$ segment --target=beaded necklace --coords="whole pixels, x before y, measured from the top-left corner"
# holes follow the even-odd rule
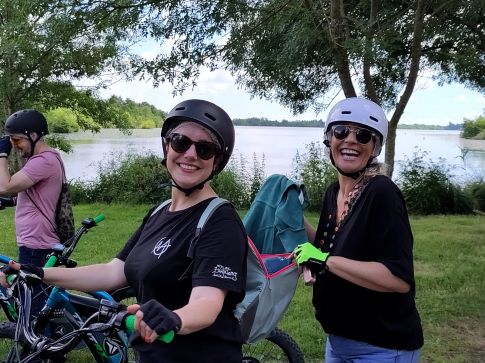
[[[340,219],[337,218],[337,205],[335,208],[335,212],[328,215],[327,223],[323,235],[324,238],[320,241],[320,245],[324,245],[326,238],[329,234],[327,231],[329,231],[332,221],[334,214],[335,216],[335,221],[336,225],[330,238],[329,246],[329,251],[333,251],[335,238],[338,231],[352,210],[356,203],[360,197],[363,191],[369,182],[375,175],[366,176],[364,175],[360,181],[359,180],[348,194],[344,202],[344,210],[341,215]]]

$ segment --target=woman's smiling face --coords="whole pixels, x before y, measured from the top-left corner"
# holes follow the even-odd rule
[[[197,154],[195,145],[193,144],[184,152],[178,153],[171,147],[169,142],[167,146],[167,168],[174,181],[183,188],[189,188],[209,178],[213,170],[216,155],[207,160],[200,158]],[[204,141],[212,143],[209,133],[202,127],[194,123],[185,123],[175,128],[174,132],[180,135],[184,135],[194,142]]]
[[[369,160],[373,157],[373,153],[375,146],[375,136],[372,136],[370,140],[366,143],[362,143],[357,140],[357,133],[360,128],[350,123],[334,124],[332,128],[339,125],[344,125],[348,127],[350,131],[347,136],[342,139],[336,137],[333,131],[330,146],[330,152],[331,152],[336,166],[344,172],[349,173],[357,172],[365,168]]]

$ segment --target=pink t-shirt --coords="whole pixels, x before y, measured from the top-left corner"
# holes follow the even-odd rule
[[[63,175],[60,155],[55,150],[48,150],[31,157],[20,171],[33,181],[34,185],[25,191],[19,192],[17,198],[17,204],[15,214],[16,236],[18,245],[34,249],[48,249],[60,241],[54,229],[53,224],[55,225],[55,212],[61,189]],[[34,205],[30,198],[34,201],[36,205]],[[45,216],[47,216],[51,222],[48,221]],[[45,215],[40,212],[39,207]]]

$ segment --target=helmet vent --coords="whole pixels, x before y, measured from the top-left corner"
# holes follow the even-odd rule
[[[213,121],[217,120],[216,119],[215,117],[208,113],[204,113],[205,116]]]
[[[380,121],[376,118],[372,116],[369,116],[370,119],[376,122],[378,122]]]
[[[353,112],[349,111],[342,111],[342,114],[350,114]]]
[[[184,105],[183,107],[178,107],[174,109],[177,111],[179,111],[187,109],[186,108]]]

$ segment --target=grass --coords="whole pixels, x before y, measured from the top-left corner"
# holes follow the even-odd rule
[[[417,286],[416,300],[421,317],[425,336],[425,343],[422,354],[422,362],[472,362],[485,361],[485,220],[483,216],[444,216],[410,217],[415,239],[414,253],[416,282]],[[137,206],[93,204],[75,206],[74,211],[78,224],[82,218],[102,213],[106,214],[106,220],[82,238],[73,256],[81,265],[91,263],[108,261],[115,256],[139,224],[149,207],[141,205]],[[290,334],[298,343],[303,351],[308,362],[323,361],[325,335],[314,317],[311,302],[311,289],[300,283],[288,311],[280,324],[281,328]],[[0,211],[0,251],[7,255],[16,256],[16,246],[14,242],[13,219],[13,210]],[[315,226],[319,217],[315,214],[308,214],[308,218]]]

